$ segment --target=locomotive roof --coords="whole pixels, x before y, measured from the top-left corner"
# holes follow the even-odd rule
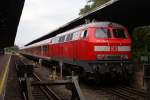
[[[104,22],[94,22],[86,24],[81,25],[75,28],[60,34],[59,34],[54,37],[58,37],[63,35],[66,34],[78,31],[79,30],[83,30],[88,28],[89,27],[106,27],[110,26],[115,27],[124,27],[124,26],[117,23],[106,21],[102,21]]]
[[[113,22],[94,22],[92,23],[87,24],[88,27],[106,27],[110,26],[115,27],[125,27],[121,25]]]

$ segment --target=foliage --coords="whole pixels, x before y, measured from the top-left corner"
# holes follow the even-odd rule
[[[10,53],[17,52],[19,49],[19,47],[15,45],[16,46],[10,47],[5,48],[5,52]]]
[[[146,26],[142,27],[139,27],[134,30],[133,35],[133,56],[134,58],[138,58],[142,55],[144,54],[145,56],[145,54],[148,55],[150,51],[150,26]]]
[[[110,0],[88,0],[87,4],[84,6],[85,7],[81,9],[79,15],[82,15],[96,8],[105,3],[109,1]]]
[[[79,15],[82,15],[86,13],[91,10],[91,9],[90,5],[84,5],[86,6],[82,9],[80,11]]]

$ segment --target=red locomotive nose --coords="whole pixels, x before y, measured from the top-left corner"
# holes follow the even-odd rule
[[[96,57],[92,59],[99,60],[130,60],[131,58],[131,40],[130,35],[129,37],[127,30],[123,27],[118,27],[114,26],[116,27],[110,26],[112,27],[99,27],[92,30],[94,30],[92,35],[93,35],[92,39],[91,40],[94,48],[93,52],[93,56],[94,56]]]

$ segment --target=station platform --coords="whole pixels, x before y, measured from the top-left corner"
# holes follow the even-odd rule
[[[6,91],[4,100],[22,100],[22,96],[20,87],[17,75],[16,69],[16,65],[15,64],[18,59],[18,56],[14,55],[12,55],[11,58],[9,69],[8,78],[7,79],[6,90],[5,88]]]
[[[15,67],[15,60],[18,58],[14,55],[11,55],[8,54],[4,55],[0,55],[0,100],[22,100],[22,97],[19,86],[19,83],[17,79],[17,75]]]
[[[6,85],[8,76],[9,68],[11,59],[11,55],[0,55],[0,100],[4,100],[5,94]]]

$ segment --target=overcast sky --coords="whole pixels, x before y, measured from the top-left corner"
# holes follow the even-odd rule
[[[25,3],[19,26],[15,42],[16,45],[22,46],[28,43],[37,38],[42,36],[63,25],[78,17],[79,10],[84,7],[85,3],[86,5],[86,0],[26,0]]]

